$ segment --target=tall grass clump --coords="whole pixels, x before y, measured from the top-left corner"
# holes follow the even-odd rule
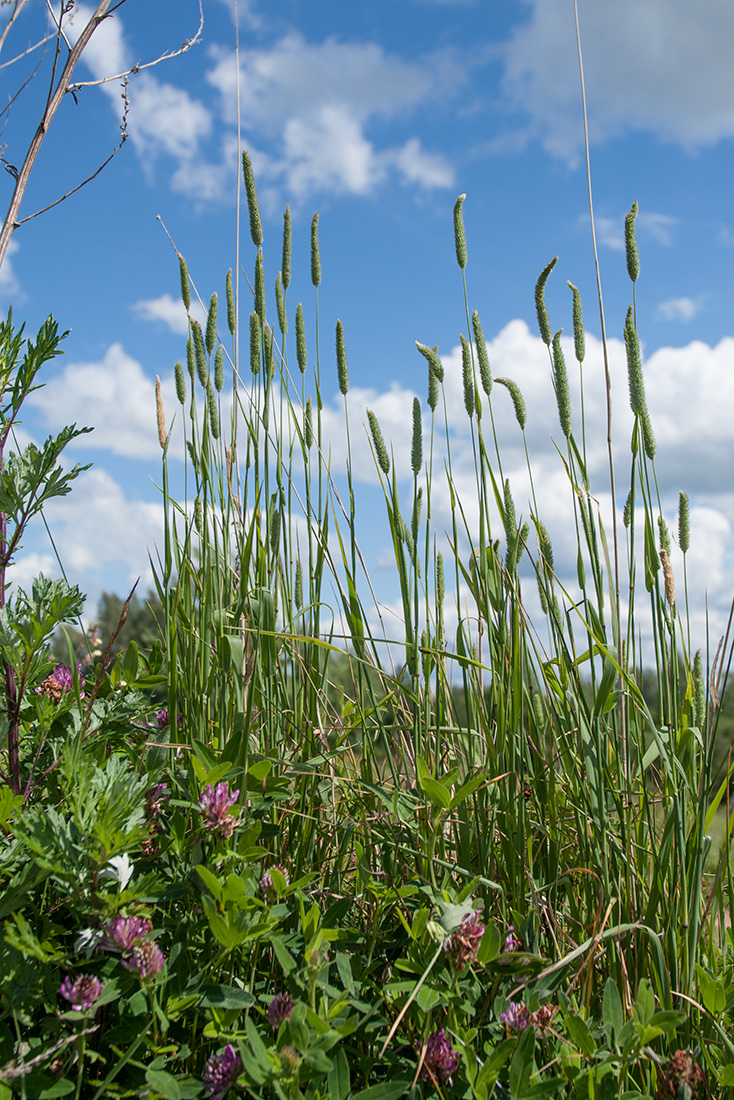
[[[313,303],[290,300],[292,254],[300,248],[288,208],[277,273],[265,238],[250,158],[242,157],[252,247],[252,301],[240,313],[230,271],[210,296],[205,324],[190,316],[197,295],[185,259],[177,255],[190,335],[174,368],[176,409],[156,384],[155,429],[162,452],[163,539],[154,560],[162,642],[150,653],[74,655],[68,666],[51,666],[49,631],[79,613],[79,594],[66,585],[39,584],[0,608],[7,752],[0,800],[0,1096],[393,1100],[431,1095],[512,1099],[725,1096],[734,1083],[729,791],[734,765],[721,753],[721,712],[732,657],[732,633],[713,646],[694,638],[685,569],[674,578],[670,516],[664,515],[657,474],[653,414],[647,401],[634,288],[640,271],[633,222],[626,221],[632,304],[624,322],[632,432],[624,487],[611,445],[608,476],[592,478],[587,457],[584,388],[588,371],[581,291],[569,283],[575,376],[544,294],[557,260],[544,267],[534,288],[537,324],[548,353],[548,400],[556,402],[558,459],[567,480],[576,576],[560,570],[527,436],[534,429],[520,387],[512,377],[495,378],[479,313],[472,307],[467,239],[461,195],[453,209],[465,328],[459,335],[465,425],[474,469],[468,482],[452,453],[446,370],[437,347],[416,340],[428,389],[405,409],[411,448],[396,455],[374,410],[363,411],[393,559],[400,629],[388,630],[358,540],[348,330],[318,317],[322,267],[316,214],[304,250],[310,260]],[[16,550],[24,490],[35,470],[29,508],[69,487],[55,459],[75,428],[20,464],[2,451],[36,368],[57,352],[50,322],[23,355],[9,320],[3,331],[0,567]],[[527,468],[528,499],[510,479],[496,427],[512,409]],[[344,398],[344,469],[335,468],[324,415],[324,391]],[[696,536],[683,486],[675,529],[684,561]],[[182,488],[175,491],[173,449],[183,464]],[[449,500],[448,521],[439,523],[437,500]]]

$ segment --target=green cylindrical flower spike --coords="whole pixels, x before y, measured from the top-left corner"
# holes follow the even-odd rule
[[[557,255],[542,271],[537,281],[535,289],[535,298],[536,312],[541,338],[546,345],[550,347],[552,340],[552,333],[549,319],[544,297],[545,285],[549,275],[558,260]]]
[[[243,151],[242,156],[243,173],[249,213],[251,237],[255,247],[260,247],[263,242],[263,233],[256,190],[254,175],[248,151]]]
[[[389,475],[390,467],[390,461],[379,424],[377,418],[372,410],[366,409],[374,447],[379,466],[385,476]]]
[[[704,730],[706,719],[706,699],[705,686],[702,667],[701,651],[698,650],[694,658],[693,672],[692,676],[693,682],[693,717],[696,728],[700,731]]]
[[[193,336],[196,366],[198,377],[202,386],[206,388],[208,381],[208,366],[203,336],[200,324],[196,320],[192,320],[191,325]]]
[[[207,406],[210,428],[212,436],[215,440],[219,439],[220,433],[220,426],[215,391],[210,381],[206,388]]]
[[[516,564],[519,564],[526,546],[527,540],[529,533],[529,526],[528,522],[524,522],[519,534],[517,546],[516,560]]]
[[[665,551],[668,556],[670,556],[672,548],[668,528],[666,523],[662,515],[658,515],[659,541],[659,545],[661,549]]]
[[[573,322],[575,354],[576,358],[579,363],[583,363],[585,356],[585,332],[583,322],[582,305],[580,293],[577,287],[568,280],[568,285],[572,292],[573,298],[572,314]]]
[[[504,505],[504,524],[506,540],[505,566],[510,572],[514,572],[517,561],[518,533],[514,502],[511,494],[509,478],[504,483],[503,501]]]
[[[267,380],[271,381],[274,376],[275,370],[275,362],[273,332],[270,326],[267,323],[262,330],[264,356]]]
[[[472,325],[477,352],[481,383],[485,394],[489,397],[492,387],[492,377],[486,344],[480,319],[477,311],[475,310],[472,315]]]
[[[312,414],[312,398],[308,397],[304,412],[304,440],[307,450],[311,448],[314,440]]]
[[[632,519],[633,493],[632,489],[630,489],[627,496],[623,511],[623,524],[626,529],[629,529]]]
[[[632,307],[629,307],[624,330],[624,336],[628,370],[628,378],[630,401],[631,408],[634,414],[641,417],[646,411],[646,403],[639,341],[633,319]]]
[[[638,279],[640,270],[639,259],[635,230],[635,222],[638,212],[638,204],[636,200],[632,206],[625,219],[625,243],[627,270],[630,278],[633,283]]]
[[[203,510],[201,498],[197,494],[197,496],[194,502],[194,524],[199,535],[202,535],[203,529]]]
[[[467,249],[462,211],[463,203],[466,198],[466,194],[462,194],[457,199],[453,210],[455,245],[457,261],[461,269],[464,270],[467,264]]]
[[[433,349],[416,341],[416,346],[418,350],[428,362],[430,367],[434,372],[439,383],[442,383],[444,379],[444,371],[443,366],[437,352],[438,344]]]
[[[215,346],[217,337],[218,305],[218,296],[215,291],[211,296],[205,331],[205,344],[208,355],[211,356]]]
[[[436,589],[437,607],[442,611],[445,597],[445,584],[443,558],[441,553],[439,552],[436,559]]]
[[[545,583],[539,570],[536,575],[538,592],[542,613],[548,615],[549,611],[549,607],[545,589]]]
[[[214,379],[215,387],[218,393],[222,392],[224,381],[224,356],[221,344],[217,349],[214,361]]]
[[[689,503],[688,497],[686,493],[681,491],[679,495],[678,536],[679,547],[684,554],[688,552],[690,545]]]
[[[191,303],[191,293],[190,280],[186,261],[180,253],[178,255],[180,270],[180,277],[181,295],[183,303],[188,313]]]
[[[291,222],[291,214],[289,205],[287,205],[284,214],[283,245],[282,254],[282,268],[281,266],[283,288],[286,292],[290,284],[291,274],[292,229]]]
[[[536,519],[536,528],[538,537],[539,551],[546,565],[550,571],[554,571],[554,561],[551,541],[547,530],[542,521]]]
[[[546,729],[548,725],[542,699],[537,693],[534,693],[532,703],[533,715],[535,722],[537,733],[543,733]]]
[[[512,400],[517,421],[523,431],[525,428],[527,417],[525,403],[518,385],[512,380],[508,378],[496,378],[495,381],[508,389]]]
[[[282,279],[282,273],[279,273],[276,279],[275,288],[276,303],[279,326],[284,337],[288,330],[285,302]]]
[[[186,440],[186,448],[193,467],[198,478],[200,472],[200,466],[197,454],[194,448],[191,440]]]
[[[187,367],[192,383],[194,378],[196,367],[196,362],[194,344],[190,335],[187,339]]]
[[[319,213],[316,213],[313,217],[311,225],[311,279],[314,287],[318,287],[321,280],[321,272],[320,255],[318,233],[318,227]]]
[[[303,606],[303,568],[300,558],[297,558],[295,565],[295,576],[294,599],[296,610],[300,611]]]
[[[302,374],[305,373],[307,365],[307,350],[305,332],[305,328],[302,305],[299,301],[297,308],[295,321],[296,327],[296,349],[299,368]]]
[[[422,510],[423,490],[421,486],[416,495],[414,504],[411,528],[411,532],[414,543],[417,542],[419,533],[421,510]]]
[[[174,369],[175,383],[176,393],[179,403],[183,406],[186,400],[186,389],[184,373],[180,362],[176,362]]]
[[[643,441],[643,445],[647,456],[651,461],[654,457],[656,452],[656,444],[648,411],[645,407],[644,413],[640,416],[640,421],[642,429]]]
[[[411,454],[411,466],[414,474],[417,475],[421,470],[423,459],[422,430],[422,420],[420,402],[416,396],[413,401],[413,424]]]
[[[252,374],[258,374],[260,369],[261,362],[262,342],[262,330],[259,316],[254,309],[250,315],[250,363]]]
[[[470,347],[463,334],[460,335],[462,358],[462,375],[464,399],[465,408],[469,417],[472,418],[475,411],[475,398],[473,372]]]
[[[256,262],[254,284],[255,285],[254,300],[255,310],[260,318],[261,324],[264,328],[266,321],[266,301],[265,278],[263,262],[263,252],[259,247]]]
[[[278,493],[273,493],[271,500],[269,513],[270,543],[270,548],[273,555],[277,555],[280,542],[281,514],[278,499]]]
[[[429,365],[428,392],[427,403],[432,412],[435,412],[439,398],[439,384],[434,370]]]
[[[336,325],[336,353],[338,377],[339,389],[343,396],[347,395],[349,388],[349,377],[344,335],[344,331],[342,322],[339,318]]]
[[[565,360],[561,345],[561,336],[562,330],[558,330],[553,339],[553,368],[554,384],[559,415],[560,424],[564,435],[568,438],[571,433],[571,417],[570,398]]]
[[[236,328],[236,306],[232,280],[232,273],[231,268],[227,271],[226,282],[226,293],[227,313],[228,327],[231,335],[234,335]]]

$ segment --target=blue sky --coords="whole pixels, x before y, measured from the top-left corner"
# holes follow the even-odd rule
[[[458,367],[458,335],[466,326],[460,274],[455,261],[451,211],[457,194],[466,193],[469,301],[481,314],[495,375],[513,376],[525,393],[530,434],[558,554],[573,569],[567,500],[552,441],[558,432],[545,352],[534,325],[533,286],[542,267],[560,255],[546,293],[553,327],[570,330],[569,278],[582,290],[589,341],[589,425],[603,502],[603,410],[598,322],[582,141],[581,105],[571,0],[372,0],[368,3],[239,0],[241,134],[255,166],[264,221],[268,283],[278,272],[283,209],[289,201],[294,219],[293,282],[288,301],[312,304],[308,245],[311,216],[319,210],[323,278],[319,299],[324,351],[331,355],[333,324],[341,316],[347,336],[353,417],[373,407],[400,460],[413,393],[425,399],[425,366],[413,343],[438,344],[448,367]],[[203,0],[204,28],[200,42],[183,55],[138,73],[128,83],[130,140],[100,176],[71,199],[18,229],[0,274],[0,303],[33,331],[50,311],[71,334],[26,417],[27,436],[38,439],[72,421],[96,428],[73,449],[73,459],[95,463],[69,498],[48,511],[66,570],[95,603],[102,589],[124,592],[138,575],[148,584],[148,551],[160,534],[159,459],[153,404],[154,375],[162,376],[168,408],[174,408],[172,367],[185,353],[186,322],[178,298],[177,258],[156,216],[162,218],[205,301],[235,263],[236,114],[233,0]],[[646,362],[647,399],[659,445],[658,472],[668,521],[673,527],[679,489],[688,492],[693,512],[690,572],[700,631],[707,591],[714,633],[720,633],[733,590],[734,298],[734,83],[731,76],[734,10],[728,0],[650,0],[580,1],[598,239],[616,394],[615,435],[625,465],[629,424],[621,333],[630,296],[623,251],[624,214],[637,199],[641,271],[636,303]],[[122,101],[119,82],[83,88],[63,103],[43,146],[20,215],[47,205],[97,168],[117,142]],[[95,36],[76,75],[79,81],[96,81],[177,48],[199,27],[198,0],[128,0]],[[19,164],[36,124],[43,77],[33,81],[0,121],[2,156]],[[46,33],[46,4],[30,0],[0,56],[2,65]],[[55,570],[42,530],[30,535],[15,577],[24,582],[38,569]],[[501,430],[519,508],[527,489],[510,405]],[[324,367],[327,420],[333,424],[335,458],[341,449],[336,374]],[[0,70],[3,106],[41,51]],[[360,436],[363,513],[378,506],[367,444]],[[469,426],[457,430],[454,455],[469,477]],[[446,370],[458,422],[463,415],[459,369]],[[367,545],[378,576],[386,545],[371,531]],[[241,262],[250,276],[254,257],[244,221]],[[76,3],[69,40],[91,9]],[[2,175],[9,202],[13,179]]]

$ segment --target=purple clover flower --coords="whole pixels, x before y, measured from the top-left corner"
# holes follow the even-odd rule
[[[212,1100],[222,1100],[228,1090],[235,1085],[243,1067],[241,1057],[229,1043],[220,1054],[211,1056],[207,1061],[202,1076],[202,1081]]]
[[[455,969],[461,971],[470,963],[476,961],[478,950],[486,927],[479,920],[479,912],[473,911],[464,916],[460,925],[444,942],[443,949]]]
[[[202,811],[204,827],[214,835],[226,839],[230,838],[239,822],[231,811],[231,806],[236,802],[239,795],[239,789],[230,792],[227,781],[222,781],[213,788],[210,784],[205,787],[200,797],[198,804]]]
[[[153,929],[152,922],[147,918],[118,915],[105,925],[100,946],[102,950],[123,952],[131,950],[145,938]]]
[[[71,1003],[72,1011],[82,1011],[90,1009],[102,993],[103,984],[97,976],[86,974],[81,974],[73,982],[70,976],[66,976],[59,990],[60,995]]]
[[[35,689],[35,694],[44,695],[50,698],[53,702],[57,703],[67,694],[73,690],[74,677],[70,666],[57,664],[50,675]],[[81,663],[77,663],[77,668],[80,681],[80,696],[84,698],[83,681],[83,669]]]
[[[508,1030],[520,1033],[526,1029],[531,1023],[531,1016],[527,1006],[524,1002],[510,1002],[508,1008],[500,1014],[500,1020]]]
[[[284,1021],[290,1018],[295,1005],[293,998],[287,993],[279,993],[274,996],[268,1007],[267,1012],[269,1023],[276,1031]]]
[[[275,899],[276,893],[270,871],[275,870],[281,874],[285,880],[287,886],[290,881],[288,872],[280,865],[274,865],[273,867],[265,871],[259,882],[260,889],[266,900],[271,901]]]
[[[431,1034],[427,1040],[424,1059],[421,1074],[425,1077],[433,1076],[439,1079],[441,1083],[451,1085],[453,1076],[460,1062],[460,1055],[454,1048],[452,1042],[443,1028]]]
[[[165,960],[163,953],[156,943],[150,940],[146,940],[133,947],[129,958],[122,961],[122,966],[127,969],[137,971],[142,980],[156,975],[162,970]]]
[[[508,934],[504,943],[504,953],[510,953],[519,951],[522,947],[522,944],[520,940],[515,934],[513,925],[509,925]]]

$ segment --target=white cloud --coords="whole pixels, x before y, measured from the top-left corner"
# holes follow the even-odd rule
[[[694,299],[686,297],[682,297],[668,300],[659,304],[655,314],[665,320],[676,320],[686,322],[691,321],[699,311],[701,307],[701,303],[700,299]]]
[[[173,333],[184,336],[188,335],[188,316],[182,301],[166,293],[156,298],[138,301],[131,306],[132,310],[141,320],[162,323]],[[192,302],[191,315],[202,324],[206,321],[206,311],[196,302]]]
[[[24,301],[25,297],[21,290],[11,258],[18,253],[19,246],[16,240],[11,237],[0,271],[0,300],[16,303]]]
[[[246,140],[260,184],[281,187],[301,197],[320,189],[357,194],[371,193],[393,168],[408,182],[427,187],[444,187],[453,184],[453,169],[441,155],[424,151],[416,138],[411,136],[399,147],[379,147],[367,134],[373,121],[401,119],[432,102],[441,102],[465,80],[464,72],[443,54],[416,63],[387,53],[376,43],[344,43],[332,38],[314,44],[292,31],[268,49],[244,51],[241,57],[241,101]],[[233,123],[236,98],[236,64],[232,52],[213,49],[214,64],[207,79],[220,92],[222,114]]]
[[[131,103],[129,125],[131,137],[142,158],[163,153],[185,163],[192,163],[199,154],[201,144],[212,131],[212,116],[208,109],[199,101],[191,97],[186,91],[168,83],[161,82],[149,73],[142,73],[131,87],[130,94]]]
[[[150,459],[161,454],[156,429],[154,382],[144,373],[140,364],[126,353],[120,343],[111,344],[100,363],[69,363],[42,388],[29,396],[28,403],[45,413],[47,421],[55,426],[60,422],[70,423],[81,420],[96,430],[75,441],[74,448],[87,449],[99,448],[127,458]],[[164,404],[169,411],[178,408],[172,379],[166,379],[163,386]]]
[[[629,130],[643,130],[693,149],[734,135],[734,85],[731,80],[730,44],[734,37],[734,9],[728,0],[704,0],[692,7],[686,0],[648,0],[643,6],[634,0],[619,0],[612,4],[581,4],[580,24],[592,140],[603,140]],[[516,29],[506,46],[504,88],[509,99],[534,120],[535,134],[550,152],[568,159],[575,158],[583,137],[573,7],[564,0],[530,0],[530,18]]]
[[[641,210],[636,217],[635,232],[638,239],[649,239],[661,246],[668,247],[672,245],[674,232],[681,220],[673,216],[658,212]],[[613,217],[606,215],[596,215],[595,222],[597,236],[600,243],[615,251],[625,251],[625,212]],[[588,222],[588,216],[584,215],[579,218],[579,223],[586,226]]]

